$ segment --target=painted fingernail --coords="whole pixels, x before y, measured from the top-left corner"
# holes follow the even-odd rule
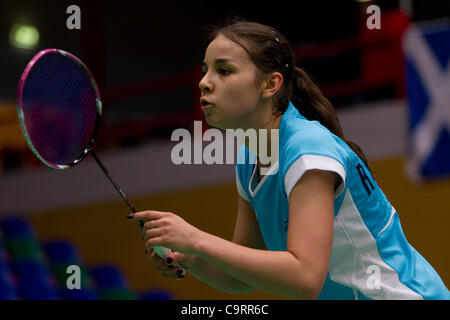
[[[166,262],[170,264],[171,263],[173,262],[172,258],[168,257],[167,259],[166,257]]]
[[[148,250],[146,248],[145,251],[146,255],[148,252]]]
[[[127,217],[127,219],[132,219],[134,215],[135,214],[129,214]]]
[[[183,272],[183,270],[177,270],[177,274],[182,274]]]

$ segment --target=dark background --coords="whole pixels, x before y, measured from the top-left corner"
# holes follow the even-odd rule
[[[381,8],[382,13],[400,8],[401,0],[386,0],[363,2],[353,0],[335,1],[207,1],[203,0],[189,1],[79,1],[21,0],[17,1],[1,1],[0,9],[0,101],[15,101],[17,82],[28,61],[40,50],[46,48],[59,48],[75,54],[89,67],[99,85],[104,107],[102,129],[96,145],[102,147],[120,140],[120,144],[135,144],[139,140],[162,134],[166,136],[175,127],[185,127],[191,112],[197,105],[198,78],[184,78],[192,69],[200,66],[207,44],[208,28],[229,18],[238,16],[275,27],[288,38],[294,48],[303,48],[357,37],[365,27],[365,21],[368,15],[362,12],[364,5],[375,4]],[[304,59],[298,62],[319,85],[351,81],[361,76],[361,52],[356,46],[325,57]],[[365,90],[356,90],[341,96],[325,93],[336,108],[374,100],[395,98],[396,94],[391,86],[379,86]],[[8,33],[14,23],[25,23],[33,25],[39,30],[40,38],[38,46],[32,50],[16,49],[9,44]],[[437,1],[415,0],[410,2],[412,20],[418,21],[448,16],[450,1]],[[66,21],[69,16],[65,10],[74,3],[81,8],[81,30],[67,30]],[[166,76],[184,81],[181,85],[166,84],[164,89],[152,90],[154,84],[148,80]]]

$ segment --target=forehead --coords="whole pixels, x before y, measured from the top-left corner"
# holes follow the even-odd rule
[[[240,45],[221,34],[215,38],[208,46],[205,53],[205,62],[212,62],[217,58],[227,57],[241,62],[250,61],[249,57],[247,53]]]

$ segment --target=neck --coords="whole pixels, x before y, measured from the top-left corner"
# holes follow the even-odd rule
[[[256,153],[258,166],[261,176],[265,174],[275,163],[278,159],[278,146],[279,128],[281,120],[282,115],[278,115],[264,125],[263,128],[267,133],[262,135],[260,131],[258,133],[258,148],[262,147],[260,143],[264,143],[264,139],[267,142],[265,143],[267,152],[261,151],[260,153]]]
[[[272,111],[272,104],[258,107],[253,118],[253,125],[249,125],[245,130],[249,131],[250,130],[252,134],[245,135],[248,137],[253,137],[253,139],[240,139],[257,157],[257,163],[259,170],[260,176],[265,174],[278,160],[278,132],[282,116],[282,114],[274,115]]]

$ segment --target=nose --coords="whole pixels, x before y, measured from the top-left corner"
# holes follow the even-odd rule
[[[199,87],[202,93],[209,92],[211,92],[213,88],[213,85],[209,79],[208,80],[206,73],[202,78],[199,83]]]

